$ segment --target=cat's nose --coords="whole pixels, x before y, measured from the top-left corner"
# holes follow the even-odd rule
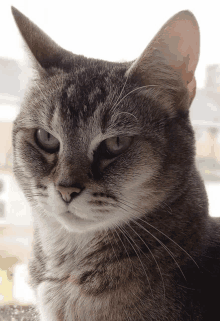
[[[59,191],[63,199],[66,203],[70,203],[72,200],[74,198],[80,194],[82,192],[83,188],[74,186],[63,186],[57,185],[56,188],[57,191]]]

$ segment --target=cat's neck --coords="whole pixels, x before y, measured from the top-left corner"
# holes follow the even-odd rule
[[[94,231],[90,231],[85,233],[70,231],[64,228],[63,225],[51,216],[51,217],[34,212],[34,229],[41,241],[42,246],[45,253],[55,248],[59,251],[65,248],[71,251],[81,250],[89,244],[91,244],[92,240],[96,237],[101,237],[101,232]]]

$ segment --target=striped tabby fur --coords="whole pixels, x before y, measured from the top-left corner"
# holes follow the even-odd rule
[[[14,169],[17,180],[33,209],[34,217],[34,228],[33,257],[30,263],[31,282],[36,294],[40,321],[148,321],[219,320],[220,259],[219,222],[208,216],[208,203],[205,189],[195,165],[195,141],[188,110],[197,90],[194,74],[198,60],[199,50],[199,29],[195,17],[188,11],[179,12],[166,23],[136,61],[125,63],[108,62],[75,55],[61,48],[33,23],[16,9],[12,8],[13,15],[26,45],[33,67],[34,73],[13,129]]]

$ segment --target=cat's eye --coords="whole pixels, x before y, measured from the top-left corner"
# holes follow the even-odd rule
[[[54,153],[58,151],[59,149],[59,144],[60,146],[59,140],[52,135],[46,131],[42,129],[38,129],[35,133],[35,140],[38,146],[43,150],[49,153]]]
[[[132,141],[132,137],[128,136],[119,136],[115,137],[112,137],[105,140],[105,144],[106,150],[109,155],[110,156],[114,157],[120,154],[126,150],[130,145]]]

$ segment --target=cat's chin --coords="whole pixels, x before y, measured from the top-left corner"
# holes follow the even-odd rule
[[[63,225],[68,231],[73,232],[81,233],[89,231],[94,231],[100,229],[103,224],[100,221],[88,219],[80,216],[80,215],[75,214],[70,211],[65,211],[67,212],[62,213],[57,216],[57,219],[61,225]]]
[[[129,219],[129,217],[125,217],[121,220],[118,219],[117,215],[114,216],[110,218],[110,217],[106,218],[103,217],[95,218],[92,220],[86,217],[86,218],[81,216],[80,213],[74,213],[71,211],[66,211],[57,215],[56,216],[56,221],[64,227],[68,232],[79,233],[96,232],[110,229],[121,224],[122,222],[126,223]]]

